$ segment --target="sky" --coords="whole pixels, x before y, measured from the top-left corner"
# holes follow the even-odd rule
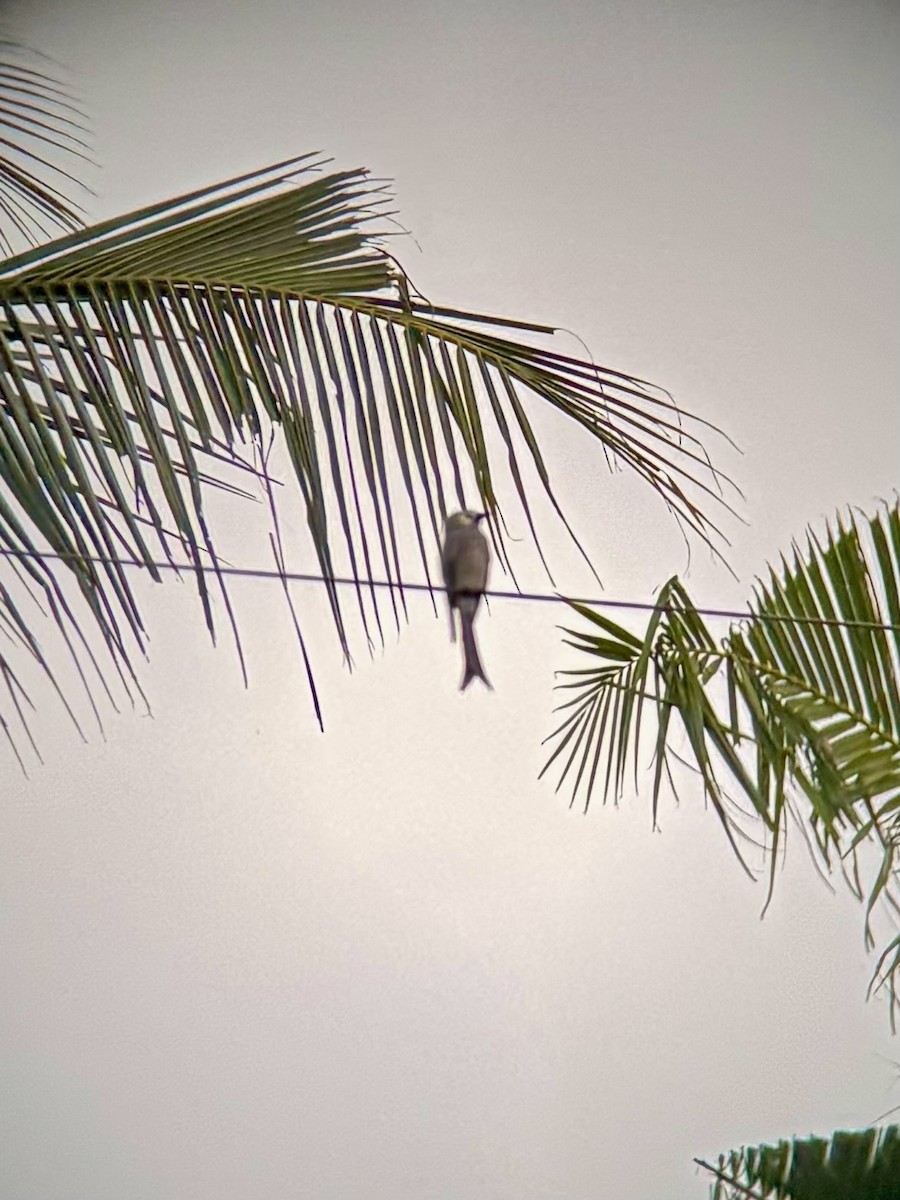
[[[44,763],[23,780],[7,762],[0,818],[1,1200],[236,1200],[306,1196],[324,1200],[698,1200],[708,1192],[692,1161],[743,1144],[868,1124],[900,1101],[899,1049],[882,1002],[864,1000],[873,961],[864,954],[861,909],[841,888],[828,892],[795,838],[764,921],[764,885],[745,878],[696,787],[664,806],[654,832],[646,791],[584,814],[538,775],[552,723],[553,671],[566,664],[555,606],[497,601],[478,621],[482,653],[495,690],[458,693],[459,654],[426,599],[414,602],[409,628],[347,672],[315,586],[294,592],[313,650],[327,728],[318,732],[280,588],[248,579],[232,588],[251,676],[246,690],[229,642],[212,648],[189,586],[138,584],[153,641],[142,679],[155,715],[113,714],[86,746],[51,712],[38,718]],[[900,9],[875,0],[496,3],[212,3],[37,0],[7,7],[8,27],[65,66],[94,127],[93,220],[313,149],[393,181],[401,219],[415,235],[393,247],[420,290],[437,302],[557,325],[561,352],[582,354],[662,384],[741,447],[710,436],[709,449],[745,495],[726,527],[735,578],[695,546],[686,581],[699,603],[739,606],[766,562],[842,504],[871,508],[898,487],[898,241]],[[655,497],[555,418],[539,414],[536,424],[561,501],[596,562],[608,597],[643,601],[688,564],[683,541]],[[222,537],[233,562],[270,565],[257,519],[222,505]],[[545,513],[542,519],[560,591],[584,592],[590,579]],[[523,546],[523,589],[548,587]]]

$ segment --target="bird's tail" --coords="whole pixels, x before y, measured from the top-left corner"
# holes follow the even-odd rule
[[[467,608],[460,606],[460,618],[465,668],[460,690],[465,690],[474,678],[479,678],[492,691],[492,686],[485,673],[481,663],[474,631],[474,610],[470,612]]]

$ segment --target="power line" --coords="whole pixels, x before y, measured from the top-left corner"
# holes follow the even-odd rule
[[[157,569],[185,573],[201,572],[215,575],[276,580],[280,581],[329,583],[334,585],[436,593],[444,592],[442,585],[350,576],[325,576],[317,573],[285,572],[262,568],[243,568],[219,564],[211,565],[119,558],[81,554],[31,551],[0,547],[0,557],[47,559],[93,563],[98,565]],[[703,616],[723,619],[761,621],[889,631],[900,633],[900,624],[896,623],[810,616],[804,617],[781,614],[755,614],[751,611],[696,607],[694,611]],[[488,598],[534,602],[565,603],[569,601],[585,606],[651,612],[679,612],[675,607],[646,602],[600,598],[567,597],[557,593],[533,593],[517,591],[488,590],[483,594]]]

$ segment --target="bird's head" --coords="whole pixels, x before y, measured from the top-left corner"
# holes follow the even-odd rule
[[[458,530],[479,525],[477,524],[488,515],[484,512],[476,512],[465,510],[449,516],[446,520],[446,528],[448,532]]]

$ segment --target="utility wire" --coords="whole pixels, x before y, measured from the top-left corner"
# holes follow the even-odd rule
[[[386,588],[400,591],[443,592],[444,588],[439,584],[416,583],[351,576],[325,576],[317,573],[283,572],[262,568],[243,568],[218,564],[211,565],[130,559],[68,553],[29,551],[0,546],[0,557],[85,562],[108,566],[151,568],[173,571],[179,574],[201,572],[224,576],[278,580],[284,582],[323,582],[339,586]],[[900,633],[900,624],[852,619],[792,616],[785,614],[756,614],[750,611],[697,607],[693,610],[703,616],[736,620],[749,620],[890,631]],[[585,606],[652,612],[678,612],[674,607],[645,602],[599,598],[567,597],[558,593],[533,593],[517,591],[487,590],[483,593],[488,598],[557,603],[571,602]]]

